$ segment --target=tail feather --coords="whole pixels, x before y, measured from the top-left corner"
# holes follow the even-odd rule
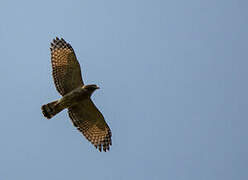
[[[43,115],[47,118],[49,119],[51,118],[58,113],[64,109],[61,109],[58,103],[57,102],[59,101],[54,101],[52,102],[42,106],[41,108],[42,110]]]

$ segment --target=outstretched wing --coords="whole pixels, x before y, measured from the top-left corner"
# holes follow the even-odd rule
[[[71,119],[73,123],[84,136],[97,148],[98,148],[100,152],[102,149],[106,152],[106,150],[109,150],[110,146],[111,144],[112,146],[111,135],[111,131],[104,119],[103,115],[101,113],[96,107],[90,98],[73,107],[69,108],[68,112]]]
[[[76,88],[83,85],[83,81],[82,80],[80,67],[73,49],[70,44],[66,42],[63,38],[60,39],[56,37],[51,44],[51,60],[53,72],[53,77],[55,85],[57,90],[62,96]]]

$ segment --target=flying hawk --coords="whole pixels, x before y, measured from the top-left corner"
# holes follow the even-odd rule
[[[103,116],[91,100],[91,96],[95,90],[100,88],[94,84],[88,85],[84,85],[81,75],[81,71],[80,66],[73,49],[70,44],[66,42],[63,38],[60,39],[56,37],[51,44],[51,53],[52,73],[55,85],[57,90],[62,96],[62,98],[42,106],[41,108],[44,116],[49,119],[64,109],[68,108],[68,113],[73,123],[82,134],[100,151],[103,149],[105,152],[109,149],[112,144],[111,137],[112,136],[111,131],[109,127],[105,121]]]

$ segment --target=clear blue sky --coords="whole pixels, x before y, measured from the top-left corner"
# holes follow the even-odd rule
[[[248,37],[248,2],[244,0],[187,0],[150,1],[146,0],[111,0],[43,1],[2,1],[0,3],[0,79],[1,83],[0,104],[1,113],[0,130],[0,180],[7,180],[57,180],[80,179],[131,180],[248,180],[248,140],[248,94],[248,51],[247,47]],[[81,65],[84,81],[88,83],[96,83],[102,88],[93,95],[94,101],[104,115],[113,133],[113,145],[109,153],[99,153],[72,125],[65,110],[49,121],[43,117],[40,109],[41,105],[60,97],[55,89],[51,74],[49,42],[56,36],[61,37],[70,42],[74,49]]]

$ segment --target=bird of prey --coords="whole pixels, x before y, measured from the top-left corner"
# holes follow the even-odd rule
[[[73,49],[70,44],[66,42],[63,38],[60,39],[56,37],[51,44],[51,53],[52,73],[55,85],[57,90],[62,96],[62,98],[42,106],[41,108],[44,116],[49,119],[64,109],[68,109],[68,113],[73,123],[82,134],[100,151],[103,149],[105,152],[109,149],[112,144],[111,137],[112,136],[111,131],[109,127],[105,121],[103,116],[94,104],[91,98],[92,93],[97,89],[99,89],[98,85],[93,84],[89,85],[84,85],[81,75],[81,71],[80,66]]]

